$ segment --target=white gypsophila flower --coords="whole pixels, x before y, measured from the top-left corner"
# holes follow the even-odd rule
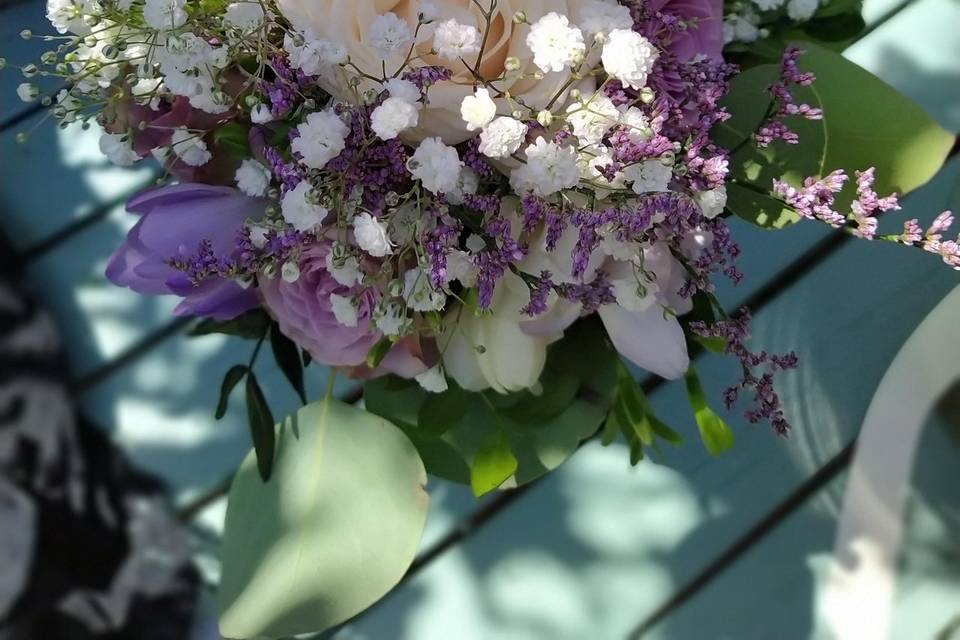
[[[447,267],[446,272],[447,282],[455,280],[459,281],[464,287],[471,287],[475,285],[478,271],[469,253],[458,249],[453,249],[447,256]]]
[[[411,81],[400,78],[391,78],[382,84],[389,96],[401,99],[413,104],[419,108],[420,106],[421,93],[418,87]]]
[[[39,89],[36,84],[30,83],[22,83],[17,86],[16,93],[21,101],[27,103],[32,102],[39,97]]]
[[[211,159],[212,155],[208,149],[200,134],[191,131],[184,126],[180,126],[173,129],[171,140],[171,147],[174,153],[181,161],[190,166],[198,167],[204,165]]]
[[[752,0],[753,4],[757,6],[760,10],[765,11],[775,10],[780,8],[785,4],[786,0]]]
[[[479,186],[479,174],[471,168],[464,166],[461,170],[458,179],[456,187],[445,194],[447,203],[457,205],[464,203],[464,196],[468,194],[475,194]]]
[[[186,22],[188,17],[185,10],[186,0],[145,0],[143,15],[144,19],[149,26],[159,31],[171,30],[183,26]]]
[[[419,222],[419,216],[417,207],[414,202],[408,201],[392,212],[390,216],[389,226],[390,228],[390,237],[398,244],[402,246],[410,243],[416,233]]]
[[[484,129],[481,134],[478,149],[483,155],[493,158],[501,158],[508,157],[518,149],[526,137],[528,127],[525,123],[508,116],[500,116],[491,121]]]
[[[187,97],[191,105],[209,113],[221,113],[229,109],[229,103],[218,103],[212,98],[218,89],[218,72],[228,65],[228,52],[226,47],[215,47],[193,33],[183,33],[169,36],[164,46],[155,48],[155,55],[162,74],[164,87],[175,95]]]
[[[550,12],[539,19],[531,27],[526,39],[526,43],[534,55],[534,64],[545,73],[551,71],[558,72],[573,66],[582,60],[586,49],[581,30],[570,25],[567,17],[555,12]]]
[[[134,84],[129,89],[131,97],[139,104],[144,104],[149,106],[154,111],[158,110],[161,98],[160,94],[163,81],[163,78],[141,78]]]
[[[721,186],[711,190],[699,192],[695,194],[695,200],[700,207],[703,214],[707,219],[712,219],[722,213],[726,205],[727,199],[727,195],[725,185]]]
[[[417,107],[412,103],[402,98],[396,97],[389,97],[372,111],[370,118],[371,128],[381,140],[395,139],[399,133],[407,129],[415,127],[419,120],[419,113]]]
[[[264,195],[269,187],[271,179],[271,173],[269,169],[261,163],[256,160],[248,158],[243,160],[240,166],[235,173],[235,179],[238,189],[246,195],[253,197],[260,197]]]
[[[122,134],[117,134],[103,133],[99,140],[99,150],[114,164],[120,166],[130,166],[140,159],[138,155],[132,148],[132,140],[129,136]]]
[[[581,177],[592,182],[597,189],[599,197],[601,189],[623,189],[625,185],[625,177],[622,171],[618,171],[611,180],[606,177],[601,170],[614,162],[612,149],[598,145],[584,148],[580,155]]]
[[[268,239],[268,228],[260,225],[251,225],[248,227],[249,237],[251,242],[255,248],[261,249],[266,246]]]
[[[725,43],[736,42],[750,43],[755,41],[759,38],[760,32],[759,28],[755,22],[754,16],[750,15],[745,16],[731,15],[725,18],[723,27]]]
[[[355,216],[352,223],[356,242],[360,249],[374,257],[383,257],[393,253],[393,246],[388,233],[387,226],[367,212],[361,212]]]
[[[818,0],[789,0],[787,7],[787,14],[792,20],[801,22],[806,21],[813,17],[819,6]]]
[[[374,322],[377,329],[386,336],[397,336],[402,334],[407,327],[408,321],[402,306],[396,302],[390,301],[384,303],[376,308],[374,314]]]
[[[453,147],[445,145],[439,137],[433,137],[422,140],[413,154],[408,161],[407,167],[413,177],[419,180],[427,190],[433,193],[445,193],[455,190],[457,186],[460,172],[463,165],[456,151]]]
[[[271,108],[267,105],[263,103],[259,103],[252,108],[250,112],[250,118],[253,123],[258,124],[264,124],[273,121],[274,117]]]
[[[262,5],[257,0],[242,0],[228,4],[223,17],[223,21],[226,26],[235,28],[244,32],[248,32],[258,28],[263,24],[265,14]]]
[[[426,391],[433,393],[442,393],[448,390],[448,384],[442,368],[439,364],[434,366],[419,374],[413,377],[417,383]]]
[[[404,272],[404,289],[403,298],[409,308],[415,311],[423,312],[440,310],[445,306],[446,294],[433,288],[429,274],[419,267]]]
[[[331,293],[329,297],[331,308],[337,322],[346,327],[356,327],[358,324],[358,316],[356,304],[352,298],[339,295],[335,293]]]
[[[287,191],[281,199],[281,214],[284,220],[299,231],[308,231],[322,223],[329,213],[328,208],[311,201],[313,194],[312,187],[308,181],[302,180],[296,187]]]
[[[419,14],[422,15],[425,21],[434,21],[440,18],[441,14],[441,10],[434,0],[421,0],[419,7]]]
[[[638,194],[666,191],[672,178],[672,167],[666,165],[659,159],[649,159],[635,164],[629,165],[623,169],[625,179],[632,182],[633,191]]]
[[[298,69],[308,76],[320,75],[333,66],[343,64],[347,61],[347,50],[342,44],[318,36],[310,29],[295,35],[289,33],[285,34],[283,44],[284,49],[288,54],[289,63],[293,68]]]
[[[617,29],[610,32],[601,54],[601,61],[605,71],[625,85],[635,90],[645,87],[647,83],[647,77],[659,55],[657,50],[652,43],[639,33],[628,29]]]
[[[355,256],[349,255],[342,259],[340,264],[335,260],[333,251],[327,253],[325,260],[326,270],[334,279],[338,283],[344,286],[351,287],[357,284],[360,279],[360,275],[359,262]]]
[[[608,33],[616,29],[632,29],[633,23],[629,8],[620,4],[614,0],[587,0],[580,6],[577,18],[577,23],[583,31],[589,35],[600,33]]]
[[[393,12],[389,12],[378,16],[372,20],[365,36],[365,43],[382,54],[388,55],[407,45],[412,39],[412,33],[407,23]]]
[[[62,34],[69,32],[82,36],[90,33],[91,29],[84,21],[84,16],[97,16],[103,11],[100,3],[90,0],[47,0],[46,9],[46,17],[58,32]]]
[[[71,123],[76,121],[77,113],[81,103],[68,89],[61,89],[56,96],[57,104],[55,111],[59,120],[65,123]]]
[[[621,113],[620,118],[620,123],[625,129],[630,140],[636,143],[647,141],[653,136],[653,132],[650,126],[650,122],[642,110],[636,107],[630,107]]]
[[[603,137],[619,121],[620,112],[610,99],[602,93],[596,93],[588,102],[571,104],[567,109],[568,121],[571,125],[574,133],[583,145],[594,145],[599,143]]]
[[[299,135],[291,143],[291,150],[299,155],[301,164],[311,168],[321,169],[345,148],[345,139],[349,132],[349,128],[331,107],[326,110],[310,113],[302,124],[298,126],[297,131]]]
[[[580,175],[576,150],[569,146],[561,146],[539,137],[536,142],[525,147],[526,163],[511,171],[510,182],[515,192],[521,195],[531,191],[540,196],[547,196],[566,188],[572,188],[578,184]]]
[[[441,58],[453,60],[479,52],[480,44],[480,32],[473,26],[459,23],[456,19],[449,19],[435,26],[433,47]]]
[[[78,77],[74,87],[79,93],[84,94],[95,93],[98,89],[106,89],[111,87],[120,74],[119,66],[112,61],[106,54],[107,47],[111,45],[111,37],[117,33],[112,29],[106,29],[86,37],[74,52],[74,58],[70,66]]]
[[[462,119],[466,122],[466,130],[471,131],[483,128],[489,124],[496,115],[496,104],[490,96],[489,90],[485,87],[481,87],[476,89],[473,95],[465,96],[461,102],[460,111]]]

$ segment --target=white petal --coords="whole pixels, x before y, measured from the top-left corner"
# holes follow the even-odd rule
[[[663,309],[657,306],[643,312],[630,312],[617,305],[603,305],[598,312],[615,347],[619,353],[640,367],[667,379],[675,379],[684,375],[689,365],[689,358],[682,329],[676,317],[669,315],[665,316]]]

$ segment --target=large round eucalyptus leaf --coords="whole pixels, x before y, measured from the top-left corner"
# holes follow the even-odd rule
[[[305,406],[278,428],[276,456],[269,482],[261,481],[252,452],[243,462],[231,486],[223,545],[223,573],[218,598],[221,634],[228,638],[275,638],[323,630],[344,621],[376,602],[399,581],[415,555],[425,522],[428,502],[425,468],[413,445],[398,428],[377,416],[331,399]]]

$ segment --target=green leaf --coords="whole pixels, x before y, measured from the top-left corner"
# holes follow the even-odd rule
[[[393,345],[389,337],[385,337],[382,338],[370,348],[366,357],[366,365],[371,369],[375,368],[380,364]]]
[[[234,158],[240,159],[249,158],[251,154],[249,143],[249,126],[234,121],[220,126],[215,129],[213,133],[214,144],[221,150],[228,155]]]
[[[424,467],[412,444],[398,428],[376,416],[330,398],[303,407],[280,428],[274,475],[266,484],[258,479],[254,454],[247,455],[230,488],[223,543],[223,573],[218,595],[220,633],[227,638],[276,638],[321,631],[344,621],[370,606],[396,585],[414,558],[425,523],[428,503]]]
[[[518,423],[535,426],[560,414],[572,404],[580,387],[579,377],[574,370],[560,370],[555,367],[546,367],[540,379],[540,394],[535,394],[529,391],[511,395],[519,396],[515,401],[505,405],[498,412]]]
[[[198,336],[213,334],[224,334],[249,339],[259,339],[263,337],[270,326],[270,320],[264,311],[257,309],[245,313],[233,319],[226,321],[221,321],[207,318],[200,321],[190,330],[189,335]]]
[[[499,487],[517,470],[518,462],[512,451],[510,443],[502,429],[496,429],[476,453],[471,468],[471,487],[475,496],[479,497]]]
[[[239,364],[230,368],[224,376],[221,386],[217,407],[215,413],[215,417],[218,421],[223,418],[226,412],[230,394],[238,383],[248,373],[248,366]]]
[[[821,176],[837,169],[845,169],[849,174],[873,166],[877,168],[875,189],[882,195],[894,191],[903,195],[924,184],[936,174],[954,143],[954,136],[939,125],[917,104],[872,74],[837,53],[810,43],[802,43],[806,52],[800,59],[800,68],[815,72],[817,78],[812,87],[823,109],[827,140],[822,166]],[[848,204],[853,199],[851,194],[842,205]]]
[[[710,407],[698,376],[692,365],[688,370],[686,377],[686,384],[689,398],[702,439],[708,451],[713,455],[718,455],[733,446],[735,438],[733,431]]]
[[[270,329],[270,341],[274,357],[284,375],[297,394],[303,404],[307,403],[304,383],[303,364],[300,358],[300,351],[296,344],[281,332],[278,325],[274,323]]]
[[[419,409],[417,419],[418,431],[425,437],[438,437],[457,424],[465,415],[469,401],[469,395],[451,380],[448,390],[442,393],[427,393],[425,398]]]
[[[777,230],[784,228],[799,221],[801,217],[789,206],[774,197],[760,193],[754,188],[742,186],[734,182],[729,182],[726,187],[727,195],[727,201],[726,208],[736,216],[764,229]]]
[[[270,478],[275,450],[275,442],[276,436],[273,417],[266,400],[253,371],[248,369],[246,380],[246,400],[249,426],[259,472],[264,483]]]

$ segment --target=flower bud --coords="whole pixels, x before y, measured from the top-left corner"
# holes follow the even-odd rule
[[[520,69],[521,65],[519,58],[512,56],[508,56],[504,63],[504,67],[506,71],[516,71]]]
[[[521,11],[518,11],[514,13],[512,20],[514,24],[526,24],[528,21],[525,12]]]
[[[553,115],[551,111],[545,109],[540,111],[539,111],[536,117],[538,123],[545,127],[549,127],[553,120]]]

